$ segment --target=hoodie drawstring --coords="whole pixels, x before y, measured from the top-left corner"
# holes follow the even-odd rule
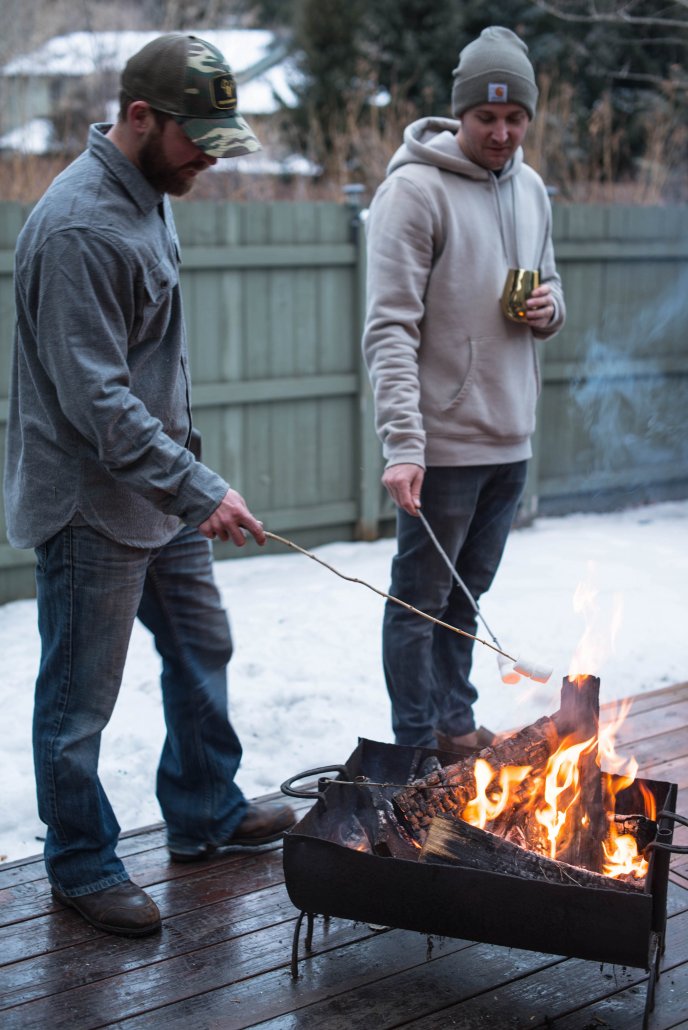
[[[512,239],[515,250],[515,263],[511,260],[505,234],[504,217],[499,187],[499,179],[494,173],[490,173],[490,178],[494,192],[497,206],[499,227],[504,256],[507,267],[521,268],[518,240],[516,202],[514,177],[510,178],[509,183],[512,207]]]

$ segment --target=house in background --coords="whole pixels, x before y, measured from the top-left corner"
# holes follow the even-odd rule
[[[99,119],[111,121],[116,116],[119,75],[129,57],[161,33],[155,31],[108,31],[104,32],[75,32],[52,38],[35,51],[17,56],[0,69],[0,151],[42,154],[78,150],[83,147],[88,123]],[[239,112],[246,117],[261,139],[261,128],[271,138],[270,123],[284,106],[291,107],[297,102],[290,85],[296,72],[283,43],[269,31],[236,29],[216,30],[202,29],[197,34],[215,45],[226,57],[236,77]]]

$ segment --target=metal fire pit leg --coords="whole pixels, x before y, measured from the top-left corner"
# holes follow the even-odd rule
[[[653,930],[650,935],[650,942],[649,953],[650,965],[645,1007],[642,1026],[642,1030],[648,1030],[650,1013],[654,1010],[655,990],[656,984],[660,975],[660,963],[663,950],[661,935]]]
[[[312,951],[312,942],[314,923],[314,914],[309,912],[301,911],[296,921],[293,938],[291,961],[291,975],[293,980],[298,980],[298,949],[300,933],[304,916],[307,916],[307,928],[305,940],[305,947],[307,952]]]

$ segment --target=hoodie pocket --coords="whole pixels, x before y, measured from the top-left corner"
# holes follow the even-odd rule
[[[538,362],[534,339],[529,331],[521,329],[516,333],[503,337],[476,337],[457,342],[454,352],[444,354],[442,362],[421,372],[421,405],[425,427],[429,432],[450,438],[493,438],[506,440],[521,439],[531,435],[535,426],[535,409],[540,387]]]

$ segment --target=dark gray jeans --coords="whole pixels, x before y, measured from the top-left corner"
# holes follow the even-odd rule
[[[392,724],[397,744],[428,747],[436,745],[436,730],[451,736],[466,734],[475,728],[472,706],[479,694],[469,679],[474,641],[437,626],[390,601],[386,603],[383,624],[383,659],[386,682],[392,705]],[[510,464],[426,469],[421,498],[422,510],[435,535],[476,601],[490,587],[499,565],[525,483],[527,461]],[[397,553],[393,561],[390,594],[443,621],[475,635],[477,620],[471,604],[455,581],[420,520],[399,509],[397,517]]]

